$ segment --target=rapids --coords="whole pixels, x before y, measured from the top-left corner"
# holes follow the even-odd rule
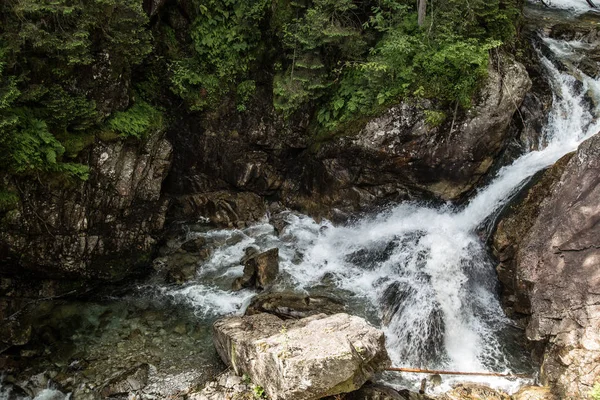
[[[522,372],[527,370],[521,354],[512,354],[507,348],[511,333],[498,299],[494,266],[479,232],[481,227],[491,219],[534,174],[551,165],[564,155],[575,150],[581,142],[600,130],[600,108],[600,83],[570,65],[570,61],[583,56],[577,52],[586,46],[579,42],[564,42],[542,37],[543,43],[552,54],[549,59],[540,53],[540,61],[545,69],[553,91],[553,106],[542,134],[540,149],[527,152],[500,170],[487,186],[480,189],[464,207],[456,207],[450,204],[439,207],[410,203],[396,205],[374,216],[357,220],[345,226],[334,226],[326,221],[318,223],[306,216],[289,213],[286,218],[287,225],[279,237],[267,222],[243,231],[213,231],[203,235],[239,237],[237,245],[220,247],[208,262],[199,269],[197,282],[182,288],[164,288],[161,292],[179,302],[190,304],[200,316],[226,314],[236,307],[241,313],[251,294],[246,292],[231,293],[227,290],[233,274],[241,274],[241,266],[234,267],[243,254],[243,249],[251,245],[264,249],[279,247],[284,279],[279,284],[280,289],[333,294],[351,304],[353,311],[382,326],[386,334],[388,350],[396,366],[439,368],[466,371]],[[518,386],[518,382],[487,378],[480,381],[510,390]],[[555,6],[573,8],[576,1],[554,1]],[[200,235],[191,231],[187,239]]]
[[[553,92],[553,105],[542,135],[540,148],[526,152],[502,169],[464,205],[445,204],[441,206],[413,203],[393,205],[377,214],[355,220],[343,226],[335,226],[327,221],[318,222],[305,215],[289,212],[284,215],[285,228],[278,234],[268,220],[243,230],[197,230],[191,224],[181,242],[204,236],[208,242],[221,243],[206,262],[199,266],[194,280],[181,286],[167,286],[148,282],[136,288],[134,293],[119,300],[126,303],[131,302],[131,297],[148,298],[168,304],[166,310],[181,309],[191,310],[195,322],[206,328],[219,316],[242,312],[254,294],[247,290],[233,292],[229,290],[234,279],[243,273],[239,262],[247,246],[254,246],[260,249],[279,248],[281,276],[275,289],[333,296],[347,304],[350,312],[364,317],[385,331],[388,350],[395,366],[439,368],[469,371],[532,372],[531,359],[516,342],[523,333],[515,331],[501,309],[493,261],[487,251],[483,229],[531,177],[575,149],[584,140],[600,130],[600,81],[591,78],[573,66],[589,45],[585,43],[560,41],[542,37],[541,41],[546,51],[538,54]],[[575,14],[590,10],[585,0],[546,0],[554,7]],[[420,376],[386,374],[381,378],[392,385],[416,385]],[[478,381],[513,391],[523,382],[481,377]],[[161,314],[145,306],[122,311],[123,315]],[[53,389],[47,388],[34,399],[59,398]],[[0,399],[18,398],[9,394],[10,387],[0,385]],[[443,390],[458,379],[444,378]],[[88,340],[79,334],[79,339],[84,343]],[[108,334],[106,343],[114,339]],[[176,313],[168,311],[175,320]],[[156,329],[149,325],[148,332]]]

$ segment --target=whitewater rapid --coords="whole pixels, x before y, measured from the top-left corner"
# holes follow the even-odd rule
[[[437,208],[408,203],[397,205],[377,215],[343,226],[334,226],[327,221],[318,223],[308,217],[290,212],[286,217],[287,225],[279,237],[266,221],[246,230],[223,230],[200,234],[191,232],[188,239],[198,236],[238,237],[236,245],[220,247],[198,271],[198,282],[182,288],[165,288],[162,294],[193,306],[201,317],[237,312],[241,313],[253,294],[248,291],[232,292],[228,290],[233,278],[242,274],[242,267],[238,264],[245,248],[252,245],[261,249],[280,248],[280,267],[284,277],[279,284],[279,289],[332,294],[354,305],[354,310],[382,327],[386,333],[387,347],[394,364],[400,366],[446,368],[467,371],[510,371],[516,363],[508,357],[500,334],[508,325],[497,296],[495,270],[477,229],[507,202],[531,176],[576,149],[581,142],[600,130],[599,110],[590,99],[600,99],[600,83],[573,68],[567,73],[549,59],[539,55],[553,90],[553,105],[542,135],[540,149],[528,152],[500,170],[490,184],[479,191],[465,207],[459,209],[450,204]],[[544,43],[557,59],[569,61],[584,44],[577,42],[562,42],[544,38]],[[510,389],[515,383],[486,377],[485,382]]]

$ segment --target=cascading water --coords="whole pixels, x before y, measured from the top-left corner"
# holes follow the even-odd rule
[[[178,287],[145,285],[129,296],[155,300],[169,305],[168,312],[190,310],[179,303],[190,305],[197,318],[189,325],[195,327],[196,336],[190,336],[190,360],[209,356],[203,351],[196,355],[191,349],[211,345],[200,343],[198,338],[208,337],[208,325],[217,316],[242,311],[254,293],[249,291],[230,292],[231,282],[243,272],[239,261],[248,245],[263,249],[279,247],[281,276],[276,289],[302,291],[317,295],[325,294],[342,299],[352,313],[363,316],[384,329],[389,353],[395,366],[446,368],[467,371],[525,372],[528,366],[528,358],[510,347],[514,339],[497,297],[497,279],[492,262],[478,233],[481,226],[498,212],[531,176],[552,164],[565,154],[576,149],[580,142],[600,130],[600,81],[590,78],[574,67],[591,44],[575,41],[569,42],[542,38],[548,57],[539,56],[553,91],[553,105],[540,141],[540,148],[525,154],[500,170],[488,186],[481,189],[465,207],[458,208],[450,204],[435,208],[413,203],[400,204],[376,215],[345,226],[334,226],[327,221],[318,223],[308,217],[289,212],[285,217],[287,225],[278,236],[273,226],[266,222],[241,230],[220,230],[188,233],[186,240],[201,236],[216,250],[199,269],[195,281]],[[77,348],[96,348],[105,353],[104,341],[112,346],[117,338],[134,336],[135,332],[156,333],[166,328],[173,332],[183,332],[177,325],[181,316],[172,315],[168,323],[157,319],[159,314],[144,301],[129,312],[118,307],[101,307],[86,318],[100,338],[88,341],[82,333],[70,331],[64,336],[78,339]],[[111,335],[104,335],[102,316],[109,315],[114,320],[134,319],[141,313],[148,313],[147,321],[141,318],[128,330],[117,323]],[[588,9],[585,0],[545,0],[554,6],[575,13]],[[49,387],[38,393],[35,399],[70,398]],[[392,375],[382,377],[392,384],[415,382],[419,377]],[[512,390],[520,383],[486,378],[479,381]],[[29,399],[10,392],[11,387],[0,380],[0,399],[9,398]],[[169,338],[168,334],[154,337],[153,341],[161,343]],[[179,336],[173,341],[188,353]],[[454,381],[446,379],[444,389]],[[115,301],[128,302],[131,298],[122,298]]]
[[[287,218],[288,225],[279,237],[275,236],[272,227],[266,223],[244,231],[214,231],[207,236],[236,235],[241,237],[235,246],[222,246],[199,272],[199,282],[206,282],[210,278],[211,284],[200,283],[174,290],[165,289],[166,294],[194,305],[202,315],[232,311],[232,299],[240,307],[252,294],[241,292],[234,295],[227,291],[233,274],[241,274],[241,267],[230,269],[240,258],[245,247],[252,244],[261,248],[280,247],[281,267],[286,277],[279,286],[313,293],[321,291],[332,292],[354,305],[355,311],[382,325],[387,337],[387,346],[395,366],[437,367],[468,371],[507,371],[517,367],[505,351],[502,336],[507,324],[496,294],[496,275],[491,261],[476,229],[502,207],[531,176],[573,150],[584,140],[600,130],[599,109],[590,104],[600,104],[600,83],[573,68],[568,72],[561,70],[549,59],[540,55],[541,63],[545,68],[553,90],[554,102],[543,135],[541,149],[527,153],[499,171],[491,183],[479,191],[464,208],[458,209],[450,205],[434,208],[411,204],[401,204],[377,215],[346,226],[335,227],[327,222],[317,223],[307,217],[289,214]],[[557,60],[563,61],[568,66],[584,43],[564,42],[543,38],[544,43]],[[507,381],[485,379],[489,383],[507,387]]]

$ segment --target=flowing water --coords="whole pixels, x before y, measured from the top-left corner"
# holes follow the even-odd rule
[[[223,230],[201,231],[190,227],[182,241],[202,236],[210,243],[218,243],[211,257],[199,266],[195,280],[180,286],[143,285],[123,301],[131,308],[136,298],[152,298],[153,304],[125,310],[106,305],[94,312],[94,339],[90,340],[81,334],[72,336],[89,347],[96,340],[107,346],[116,339],[100,330],[103,315],[121,315],[123,319],[140,318],[139,326],[122,332],[115,328],[116,337],[137,337],[136,330],[147,336],[158,329],[143,314],[156,315],[155,306],[164,310],[189,310],[188,315],[180,318],[194,319],[205,330],[217,316],[242,312],[254,293],[249,291],[230,292],[231,282],[243,273],[239,261],[248,245],[263,249],[279,247],[281,276],[276,285],[278,289],[335,297],[347,304],[350,312],[364,317],[385,331],[388,350],[395,366],[454,369],[463,371],[532,372],[529,357],[516,342],[523,334],[514,330],[504,315],[499,303],[495,269],[480,233],[482,229],[532,176],[575,149],[584,140],[600,130],[600,83],[573,67],[589,44],[579,42],[568,42],[542,38],[548,57],[539,55],[553,91],[553,106],[542,134],[540,149],[526,153],[507,166],[501,168],[487,186],[479,190],[466,205],[459,207],[450,204],[435,207],[414,203],[405,203],[393,206],[375,216],[367,217],[343,226],[334,226],[327,221],[317,222],[306,216],[290,212],[284,215],[286,226],[279,234],[267,221],[243,230]],[[577,12],[584,0],[552,0],[552,6]],[[412,384],[418,377],[390,375],[382,377],[391,384]],[[487,378],[480,381],[511,390],[518,386],[519,382]],[[177,312],[166,311],[172,320],[173,332],[186,333],[200,329],[191,327],[177,328]],[[7,389],[0,385],[0,399],[8,398]],[[173,334],[166,328],[165,336],[156,339],[158,344]],[[50,388],[35,397],[41,399],[50,394]],[[190,347],[199,340],[191,336]]]
[[[241,275],[241,267],[234,268],[247,246],[254,245],[262,249],[280,247],[281,265],[285,275],[279,287],[314,293],[329,293],[348,301],[355,312],[365,316],[383,328],[386,334],[388,350],[396,366],[441,368],[465,371],[523,371],[526,367],[522,355],[507,348],[511,333],[499,303],[494,266],[478,233],[480,228],[537,172],[551,165],[564,155],[576,149],[581,142],[600,130],[599,115],[600,83],[569,65],[583,55],[577,52],[588,44],[541,38],[556,62],[540,55],[540,61],[546,70],[553,92],[553,105],[542,137],[540,149],[526,153],[499,171],[489,185],[483,188],[462,209],[453,206],[431,207],[410,203],[397,205],[373,217],[363,219],[345,226],[332,226],[329,222],[318,223],[307,217],[290,213],[287,217],[288,225],[279,238],[268,223],[243,231],[214,231],[207,235],[240,235],[237,245],[221,247],[199,271],[198,282],[188,286],[163,292],[178,301],[190,304],[202,315],[232,311],[232,301],[241,309],[250,294],[244,292],[232,294],[226,290],[233,276]],[[485,382],[507,388],[514,385],[505,380],[486,378]],[[205,283],[216,281],[223,281],[223,286]],[[570,7],[574,2],[565,1],[559,3]]]

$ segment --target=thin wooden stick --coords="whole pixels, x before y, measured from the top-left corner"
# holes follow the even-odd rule
[[[415,373],[422,373],[444,375],[459,375],[482,376],[511,377],[516,378],[532,378],[528,375],[524,374],[508,374],[489,372],[461,372],[455,371],[433,370],[413,368],[397,368],[391,367],[386,369],[386,371],[406,372]]]

